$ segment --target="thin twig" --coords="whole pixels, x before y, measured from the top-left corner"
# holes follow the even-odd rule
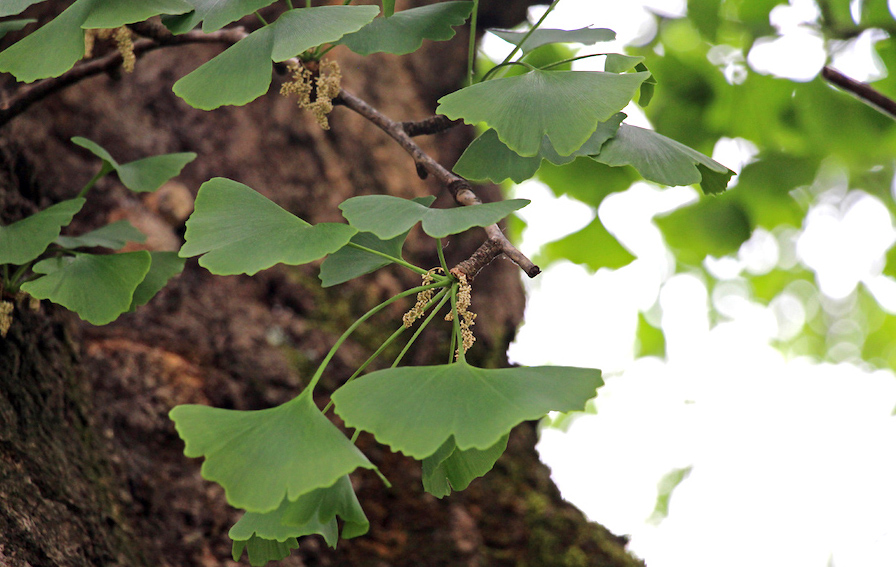
[[[423,151],[411,138],[400,123],[390,119],[361,99],[343,89],[333,103],[342,105],[361,115],[389,135],[413,158],[418,171],[422,170],[431,175],[448,188],[457,203],[464,206],[482,204],[469,182],[449,171]],[[454,269],[460,270],[471,280],[481,268],[503,253],[514,262],[531,278],[539,274],[541,270],[509,241],[498,226],[494,224],[484,228],[489,239],[470,259],[457,265]]]
[[[891,118],[896,119],[896,101],[886,96],[864,83],[855,80],[828,66],[825,66],[822,71],[822,77],[829,82],[851,93],[864,102],[870,105]]]

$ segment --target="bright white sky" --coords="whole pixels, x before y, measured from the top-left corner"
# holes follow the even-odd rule
[[[709,262],[711,273],[726,281],[711,298],[698,276],[673,274],[671,257],[650,217],[697,198],[691,188],[659,188],[645,182],[607,198],[598,211],[606,226],[639,258],[627,268],[593,274],[571,263],[554,265],[529,285],[531,293],[525,323],[508,355],[520,364],[582,365],[603,368],[607,384],[596,399],[597,414],[576,418],[566,431],[545,428],[539,448],[564,496],[615,533],[632,535],[630,548],[652,567],[871,567],[896,565],[896,419],[890,415],[896,405],[896,378],[888,371],[869,372],[857,365],[856,353],[845,346],[837,365],[787,359],[769,344],[774,339],[794,336],[812,305],[798,285],[766,307],[752,301],[738,274],[760,273],[799,261],[817,271],[817,284],[829,301],[848,308],[860,281],[890,309],[896,309],[896,282],[881,275],[883,254],[896,238],[890,214],[876,198],[847,189],[834,175],[801,231],[773,235],[759,230],[736,257]],[[821,40],[797,24],[815,17],[812,1],[793,0],[790,7],[778,7],[772,17],[785,39],[762,41],[747,55],[720,50],[713,53],[729,80],[736,83],[747,65],[759,71],[809,81],[824,63]],[[529,225],[521,246],[526,253],[587,225],[595,214],[589,207],[565,198],[555,199],[545,187],[529,181],[514,191],[534,202],[520,213]],[[563,0],[545,25],[573,29],[589,24],[616,30],[622,44],[653,33],[655,27],[641,3],[600,0]],[[662,325],[667,337],[667,359],[634,359],[634,339],[638,310],[649,310],[658,301],[663,310]],[[873,37],[864,37],[834,58],[839,68],[862,80],[882,72],[869,55]],[[649,524],[660,479],[672,469],[693,467],[672,495],[669,518]],[[756,150],[744,140],[722,140],[712,157],[738,171]],[[684,14],[684,0],[642,2],[668,15]],[[710,303],[728,319],[712,327],[707,313]],[[635,109],[626,109],[632,122],[645,124]],[[499,39],[486,44],[487,50],[501,50]]]

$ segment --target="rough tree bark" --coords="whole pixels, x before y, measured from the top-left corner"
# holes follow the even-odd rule
[[[0,565],[232,565],[227,531],[238,515],[226,505],[221,489],[199,477],[200,461],[187,459],[167,413],[177,403],[202,403],[243,410],[270,407],[294,396],[348,322],[377,302],[419,281],[390,268],[334,289],[320,290],[314,267],[276,267],[253,277],[213,277],[193,262],[147,306],[107,327],[91,327],[46,302],[36,309],[20,301],[9,337],[0,341]],[[331,130],[323,131],[291,101],[276,94],[283,77],[276,78],[268,95],[243,107],[204,112],[190,108],[171,92],[172,83],[220,50],[213,45],[162,49],[141,57],[133,75],[109,74],[88,79],[37,104],[0,130],[0,212],[4,223],[76,193],[97,169],[96,160],[67,140],[84,135],[109,149],[122,162],[158,153],[194,150],[200,157],[157,194],[138,199],[111,178],[102,180],[72,227],[73,232],[125,217],[149,235],[150,249],[178,249],[192,198],[201,182],[218,175],[244,182],[310,222],[339,221],[338,202],[357,194],[386,193],[406,197],[433,194],[450,207],[446,188],[417,177],[412,160],[377,128],[344,108],[334,109]],[[523,424],[514,431],[507,452],[490,474],[442,501],[422,493],[419,466],[361,436],[360,446],[394,484],[390,490],[367,471],[353,476],[371,524],[370,534],[329,549],[316,537],[306,538],[284,565],[639,565],[624,551],[624,542],[562,501],[534,450],[535,424]],[[415,55],[359,57],[339,48],[331,54],[341,64],[345,86],[397,121],[430,116],[437,98],[459,85],[464,72],[466,43],[463,30],[453,42],[429,43]],[[500,259],[483,271],[474,284],[473,307],[477,314],[475,363],[493,366],[506,364],[505,349],[520,321],[524,304],[519,269]],[[340,352],[325,379],[332,388],[386,336],[408,306],[401,305],[368,326]],[[467,128],[455,128],[420,142],[434,158],[449,167],[472,137]],[[509,26],[521,20],[528,1],[483,0],[483,24]],[[447,351],[446,334],[433,330],[412,354],[413,363],[442,362]],[[482,233],[452,239],[448,246],[449,264],[463,260],[482,242]],[[408,257],[420,265],[437,265],[433,251],[416,232],[409,242]],[[28,13],[45,21],[68,3],[52,1],[33,7]],[[501,198],[496,187],[482,187],[479,194],[486,202]],[[16,86],[5,76],[1,91],[7,96]]]

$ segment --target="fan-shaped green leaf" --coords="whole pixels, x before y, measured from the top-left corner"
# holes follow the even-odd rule
[[[248,540],[254,536],[270,540],[282,541],[313,534],[320,534],[331,548],[336,546],[339,534],[336,517],[338,516],[344,521],[342,537],[348,539],[366,533],[369,528],[369,523],[357,499],[348,476],[341,477],[333,486],[317,489],[292,501],[285,499],[275,511],[264,513],[248,512],[231,529],[229,535],[234,541]]]
[[[25,218],[5,226],[0,226],[0,264],[9,264],[20,265],[35,259],[59,236],[62,227],[68,225],[74,216],[82,207],[85,202],[84,198],[76,198],[58,203]]]
[[[387,195],[368,195],[348,199],[338,206],[350,224],[359,230],[372,233],[383,239],[391,239],[410,229],[415,223],[422,221],[423,232],[438,239],[465,231],[474,226],[488,226],[497,222],[512,212],[526,206],[530,201],[523,199],[516,199],[492,203],[447,209],[431,209],[419,203]]]
[[[635,68],[640,63],[644,61],[645,57],[641,56],[633,56],[615,53],[611,53],[606,55],[605,68],[605,72],[618,73],[622,73],[627,72]]]
[[[114,170],[123,184],[132,191],[139,192],[151,192],[156,190],[168,180],[178,175],[186,164],[194,160],[198,155],[190,152],[166,154],[144,158],[123,164],[119,164],[106,150],[91,140],[81,137],[74,137],[70,140],[75,144],[86,149],[101,159],[110,171]]]
[[[616,269],[627,265],[636,258],[620,244],[605,228],[597,216],[591,223],[581,230],[556,241],[551,242],[544,246],[543,255],[538,261],[544,264],[563,259],[586,266],[593,271],[603,268]]]
[[[194,10],[190,13],[165,19],[165,25],[174,33],[178,34],[188,32],[201,22],[203,32],[213,32],[255,11],[272,4],[275,0],[187,0]]]
[[[619,74],[599,72],[536,70],[523,75],[492,80],[476,84],[442,97],[437,112],[453,119],[463,118],[469,124],[484,122],[496,130],[501,141],[521,156],[536,156],[540,150],[543,138],[547,136],[556,152],[562,156],[568,156],[580,148],[593,134],[601,121],[606,121],[630,102],[641,83],[648,77],[650,73]]]
[[[613,41],[617,35],[613,30],[602,28],[592,28],[587,27],[574,30],[550,29],[535,29],[521,47],[523,52],[527,53],[541,46],[554,43],[575,43],[590,45],[599,42]],[[489,29],[487,31],[514,45],[519,45],[528,32],[498,29]]]
[[[502,369],[481,369],[459,362],[448,365],[392,368],[373,372],[341,387],[332,396],[337,413],[349,427],[370,431],[381,442],[418,460],[433,455],[452,435],[459,450],[477,449],[485,450],[495,445],[514,426],[526,420],[538,419],[550,411],[580,410],[602,384],[600,370],[569,367],[525,367]]]
[[[17,31],[24,28],[27,25],[36,21],[35,19],[18,19],[16,20],[11,20],[0,22],[0,38],[1,38],[11,31]]]
[[[378,9],[374,6],[321,6],[321,7],[297,9],[284,13],[273,25],[275,32],[275,45],[272,56],[273,60],[279,62],[295,56],[310,48],[324,43],[335,42],[347,34],[360,29],[369,24],[378,15]]]
[[[283,61],[317,45],[338,40],[344,35],[359,29],[371,21],[378,12],[377,6],[323,6],[291,10],[280,16],[277,21],[252,33],[175,83],[174,92],[192,106],[209,111],[224,105],[243,105],[266,93],[270,85],[272,72],[272,61]]]
[[[306,390],[302,395],[280,406],[258,411],[238,411],[195,405],[178,405],[169,414],[186,446],[184,453],[189,457],[206,457],[201,470],[204,478],[217,482],[224,488],[228,503],[251,512],[268,512],[276,509],[286,497],[292,501],[316,489],[329,486],[358,467],[375,468],[367,459],[314,405],[310,391]]]
[[[184,166],[196,158],[197,154],[189,152],[152,156],[120,165],[116,171],[122,183],[129,189],[136,192],[153,192],[170,179],[180,174]]]
[[[466,489],[473,480],[484,475],[491,470],[497,460],[505,450],[510,435],[504,435],[496,444],[486,450],[470,449],[463,451],[456,448],[453,437],[448,439],[436,453],[422,460],[422,477],[424,489],[435,496],[441,498],[450,494],[452,490],[459,491]]]
[[[401,11],[393,15],[386,13],[387,17],[375,19],[363,28],[342,38],[341,42],[355,52],[366,56],[376,52],[384,52],[396,54],[405,54],[413,52],[420,48],[424,39],[439,41],[451,39],[455,34],[453,27],[462,25],[469,16],[474,2],[466,1],[447,1]]]
[[[267,26],[256,31],[236,43],[220,54],[176,82],[173,87],[174,93],[192,106],[204,110],[211,110],[227,104],[236,105],[243,105],[266,93],[270,85],[272,69],[271,58],[274,42],[274,35],[271,27]]]
[[[242,555],[244,550],[248,549],[248,555],[250,563],[253,567],[259,567],[264,565],[270,561],[279,561],[289,556],[292,549],[298,548],[298,541],[294,538],[288,538],[284,541],[270,540],[255,536],[253,536],[247,540],[233,540],[232,555],[234,561],[238,561]]]
[[[138,307],[148,303],[167,283],[173,277],[182,272],[185,260],[179,257],[177,252],[155,251],[150,252],[152,262],[148,273],[135,290],[129,311],[133,311]]]
[[[563,165],[572,161],[578,156],[598,153],[604,143],[615,135],[626,114],[618,113],[606,121],[600,123],[594,133],[580,148],[568,156],[560,156],[552,147],[547,137],[543,138],[542,145],[537,155],[529,157],[520,156],[502,143],[493,129],[489,129],[472,142],[454,166],[453,171],[466,179],[477,181],[489,180],[496,183],[503,182],[506,178],[518,183],[532,177],[540,167],[544,158],[557,165]]]
[[[149,271],[151,260],[150,254],[145,251],[135,252],[107,255],[77,254],[73,260],[66,262],[50,259],[38,262],[33,268],[36,273],[47,275],[22,284],[21,289],[38,299],[48,299],[77,313],[80,318],[95,325],[105,325],[130,308],[135,290]]]
[[[19,14],[31,5],[39,3],[45,0],[5,0],[0,6],[0,17],[5,17]]]
[[[632,165],[645,179],[672,186],[700,183],[705,194],[719,193],[723,191],[734,172],[697,151],[653,131],[622,123],[615,137],[608,141],[593,159],[611,166]]]
[[[80,247],[104,247],[116,250],[122,247],[128,242],[142,242],[146,241],[146,236],[125,219],[102,227],[77,237],[65,236],[59,236],[55,242],[62,247],[72,249]]]
[[[100,2],[93,0],[78,0],[53,20],[0,53],[0,72],[9,72],[22,82],[32,82],[38,79],[58,76],[70,69],[84,54],[84,32],[82,27],[101,27],[112,28],[147,19],[151,16],[164,13],[183,13],[190,9],[189,5],[179,0],[147,0],[139,3],[128,0],[111,0]]]
[[[103,0],[99,2],[94,2],[90,12],[81,25],[81,28],[110,29],[137,22],[141,22],[160,14],[184,14],[190,12],[193,8],[190,3],[183,0],[142,0],[138,3],[131,0]]]
[[[201,186],[196,199],[194,211],[186,223],[185,243],[179,253],[182,258],[203,254],[198,263],[213,273],[222,275],[243,273],[251,275],[279,263],[295,265],[311,262],[342,248],[357,231],[346,224],[324,223],[312,226],[245,185],[225,178],[213,178]]]
[[[391,263],[388,259],[347,245],[341,249],[327,257],[321,265],[320,276],[323,288],[339,284],[381,268]],[[409,231],[388,240],[382,240],[371,233],[361,232],[352,237],[351,242],[383,253],[397,259],[402,258],[402,248]],[[431,196],[412,200],[428,207],[436,198]]]

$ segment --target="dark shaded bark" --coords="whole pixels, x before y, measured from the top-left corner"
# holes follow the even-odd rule
[[[187,459],[167,413],[174,405],[191,402],[244,410],[270,407],[294,396],[350,321],[383,299],[420,281],[417,277],[389,268],[336,288],[320,289],[315,266],[276,267],[253,277],[214,277],[190,260],[185,271],[145,307],[104,328],[85,326],[60,309],[19,307],[9,338],[0,345],[0,565],[229,565],[228,529],[239,515],[225,503],[221,489],[199,477],[200,461]],[[276,94],[283,77],[276,78],[268,95],[246,106],[205,112],[190,108],[171,93],[171,84],[221,49],[196,45],[154,52],[140,59],[134,75],[94,77],[44,101],[0,130],[6,157],[2,186],[4,222],[28,212],[28,201],[42,206],[74,195],[96,170],[97,161],[67,140],[83,135],[105,146],[121,162],[164,152],[195,151],[200,157],[158,195],[137,197],[124,190],[113,177],[100,181],[72,228],[74,232],[126,217],[149,235],[148,248],[177,249],[191,198],[202,182],[217,175],[243,182],[310,222],[339,221],[338,203],[356,194],[386,193],[406,197],[434,194],[447,207],[451,197],[443,186],[417,178],[413,161],[391,140],[365,120],[339,107],[331,114],[332,131],[323,131],[291,101]],[[562,501],[534,450],[535,424],[518,427],[496,469],[465,491],[439,500],[422,492],[419,464],[392,453],[363,435],[358,444],[394,485],[387,490],[375,475],[363,471],[352,477],[372,526],[369,534],[330,550],[316,537],[306,538],[284,565],[636,565],[624,550],[624,543]],[[341,49],[332,52],[342,68],[346,86],[395,120],[416,120],[431,114],[439,97],[455,88],[465,71],[466,45],[462,31],[453,42],[428,43],[414,56],[361,58]],[[470,354],[478,365],[506,365],[505,349],[520,321],[524,300],[517,267],[501,259],[483,270],[474,283],[473,302],[478,340]],[[363,328],[339,353],[324,378],[324,390],[336,387],[398,324],[407,305],[397,305]],[[427,152],[450,167],[472,137],[467,128],[455,128],[421,141]],[[446,329],[434,329],[419,341],[408,362],[439,363],[447,359]],[[520,18],[527,2],[483,2],[487,24],[511,25]],[[406,249],[408,259],[426,267],[438,264],[431,241],[414,231]],[[452,238],[446,250],[451,264],[467,258],[483,240],[482,233]],[[500,199],[498,188],[487,186],[479,190],[484,202]],[[49,1],[34,10],[60,9]]]

